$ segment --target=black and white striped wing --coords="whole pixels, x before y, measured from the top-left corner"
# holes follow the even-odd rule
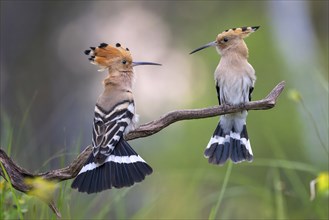
[[[97,162],[103,163],[108,156],[109,156],[116,146],[122,137],[128,126],[133,123],[134,111],[134,102],[126,100],[120,103],[115,106],[111,110],[107,112],[97,105],[95,107],[95,114],[93,128],[93,133],[92,144],[94,148],[93,154]]]
[[[94,122],[93,139],[94,152],[89,157],[72,184],[72,188],[76,188],[81,192],[93,193],[100,192],[107,189],[116,188],[129,187],[136,183],[144,180],[146,176],[151,174],[153,170],[133,149],[123,137],[124,133],[129,131],[129,129],[134,125],[134,103],[131,101],[123,101],[112,108],[110,111],[106,112],[98,105],[96,105]]]

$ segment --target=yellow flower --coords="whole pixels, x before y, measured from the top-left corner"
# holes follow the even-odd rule
[[[320,195],[328,196],[329,194],[329,173],[327,172],[322,172],[317,176],[318,177],[310,182],[310,187],[311,197],[310,199],[311,201],[315,199],[315,186],[317,183],[317,193]]]
[[[317,180],[317,186],[318,184],[317,190],[319,194],[323,194],[324,195],[329,193],[329,173],[327,172],[322,172],[318,175]]]
[[[50,202],[50,201],[53,197],[55,191],[57,187],[57,186],[56,182],[43,179],[42,177],[37,177],[35,178],[26,178],[25,181],[26,184],[32,187],[32,189],[26,194],[33,196],[35,196],[46,202]]]
[[[302,97],[298,90],[294,89],[290,89],[292,90],[289,90],[288,95],[289,98],[294,101],[298,103],[301,102],[302,98]]]

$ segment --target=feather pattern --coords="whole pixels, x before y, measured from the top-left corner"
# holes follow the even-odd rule
[[[258,26],[233,28],[224,31],[217,35],[216,40],[198,48],[192,51],[191,54],[209,47],[214,46],[221,56],[219,63],[215,71],[214,76],[216,84],[216,88],[219,105],[223,104],[230,105],[239,105],[250,101],[256,78],[255,71],[248,61],[248,49],[244,39],[259,28]],[[246,126],[247,111],[242,111],[237,113],[228,114],[221,116],[220,120],[204,152],[204,156],[208,159],[209,163],[222,165],[230,158],[234,163],[238,163],[242,161],[247,161],[252,162],[253,156],[247,131]]]
[[[93,135],[92,144],[94,148],[93,152],[94,156],[98,163],[103,163],[106,157],[110,155],[113,150],[122,137],[125,130],[127,126],[131,123],[134,116],[134,103],[128,100],[124,100],[113,107],[111,111],[107,112],[103,110],[100,106],[96,105],[95,108],[95,114],[93,128]]]
[[[121,139],[113,150],[111,155],[107,157],[103,164],[95,162],[94,154],[91,154],[89,158],[85,164],[72,184],[72,188],[77,188],[79,192],[95,193],[100,192],[107,189],[116,188],[128,187],[133,185],[137,182],[140,182],[144,180],[146,175],[150,175],[153,171],[151,167],[137,154],[125,140]]]
[[[85,50],[85,55],[91,55],[90,59],[93,64],[97,65],[103,69],[108,69],[109,74],[103,82],[104,90],[98,99],[95,107],[92,134],[92,140],[93,152],[88,159],[73,182],[71,186],[81,192],[94,193],[113,188],[128,187],[145,179],[145,176],[152,174],[152,168],[137,154],[123,137],[123,135],[133,128],[137,119],[132,91],[132,85],[134,80],[133,65],[132,58],[128,48],[123,48],[118,42],[114,47],[102,42],[98,47],[90,47],[91,50]],[[145,65],[150,64],[154,65],[154,63],[140,62]]]

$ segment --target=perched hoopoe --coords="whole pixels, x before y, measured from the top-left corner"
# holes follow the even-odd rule
[[[191,54],[208,47],[215,46],[221,57],[220,61],[214,73],[219,104],[236,105],[251,101],[251,96],[256,78],[254,69],[248,62],[248,49],[243,39],[257,30],[259,26],[254,27],[249,27],[233,28],[218,34],[216,40],[205,45],[191,52]],[[222,115],[218,125],[204,152],[205,157],[208,158],[209,163],[223,165],[229,157],[235,164],[245,160],[250,162],[254,159],[246,127],[246,123],[247,111],[242,111],[237,113]]]
[[[81,192],[94,193],[109,189],[113,187],[118,188],[131,186],[136,182],[141,182],[148,175],[152,173],[152,169],[131,147],[124,139],[123,135],[127,133],[133,128],[137,120],[132,90],[134,79],[133,67],[139,65],[161,65],[161,64],[146,62],[133,62],[131,54],[128,48],[123,48],[118,42],[114,47],[104,43],[97,47],[89,47],[92,49],[84,51],[86,55],[92,55],[89,59],[92,63],[101,67],[101,70],[108,70],[108,75],[103,82],[104,90],[98,99],[95,108],[95,113],[93,125],[93,133],[92,140],[93,152],[75,179],[72,184],[72,188],[76,188]]]

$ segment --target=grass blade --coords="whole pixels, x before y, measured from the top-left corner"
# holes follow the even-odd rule
[[[210,214],[208,219],[210,220],[214,220],[217,214],[219,209],[224,195],[231,172],[233,164],[230,160],[228,163],[228,165],[224,179],[222,187],[217,201],[216,205],[212,207]]]
[[[2,169],[9,184],[9,187],[13,196],[14,200],[16,204],[18,214],[20,219],[23,219],[23,217],[20,205],[14,190],[11,182],[7,172],[2,163],[0,162],[1,169]]]

